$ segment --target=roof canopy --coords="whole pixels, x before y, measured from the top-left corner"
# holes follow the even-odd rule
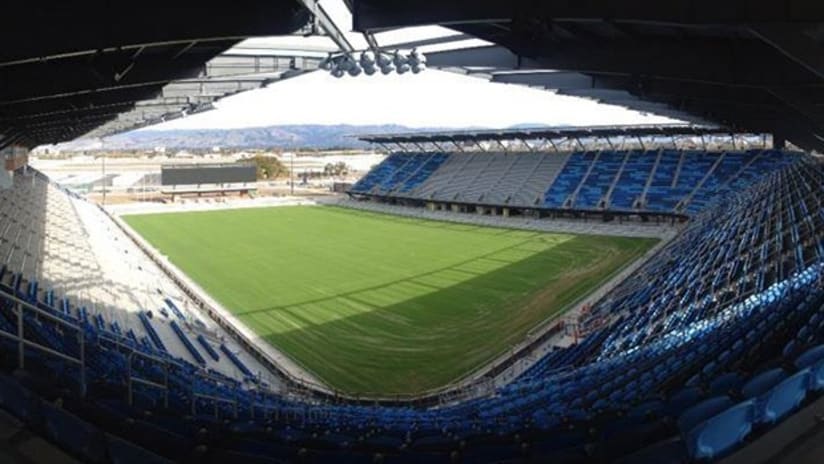
[[[730,134],[729,130],[723,128],[685,125],[677,125],[641,125],[569,127],[496,130],[474,130],[423,132],[415,132],[388,134],[360,135],[357,137],[361,140],[373,143],[411,143],[489,141],[577,138],[603,138],[622,137],[645,138],[659,136],[667,137]]]
[[[607,0],[570,1],[494,0],[358,0],[353,2],[354,29],[369,32],[426,24],[439,24],[488,41],[496,45],[428,55],[430,66],[458,68],[470,73],[483,73],[495,81],[532,85],[640,110],[676,116],[680,114],[743,131],[775,134],[807,149],[824,149],[824,3],[816,0],[760,0],[721,2],[710,0],[639,0],[630,2]]]
[[[0,139],[0,147],[15,143],[27,146],[70,140],[134,110],[137,102],[142,102],[140,112],[159,115],[172,111],[198,111],[211,101],[207,92],[200,92],[205,98],[191,98],[187,95],[165,96],[162,90],[173,81],[188,80],[198,83],[211,78],[205,64],[246,37],[293,33],[308,23],[310,15],[299,2],[292,0],[273,0],[265,2],[200,3],[196,6],[168,4],[164,5],[97,1],[61,3],[13,2],[5,12],[3,26],[0,30]]]

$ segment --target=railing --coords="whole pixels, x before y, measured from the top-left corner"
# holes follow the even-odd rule
[[[175,272],[154,253],[148,246],[117,218],[102,208],[100,209],[170,278],[192,299],[227,331],[260,362],[279,374],[288,384],[293,392],[302,396],[334,402],[342,401],[373,403],[378,402],[391,404],[395,403],[406,404],[410,403],[428,406],[436,406],[444,404],[443,396],[446,395],[451,398],[466,398],[490,394],[494,391],[494,386],[490,383],[482,380],[468,385],[455,386],[477,376],[479,371],[474,371],[447,386],[433,389],[416,394],[387,396],[377,392],[364,392],[357,395],[352,395],[332,390],[326,386],[295,376],[286,370],[237,330],[233,323],[224,319],[222,315],[200,296],[198,292],[177,276]],[[288,359],[308,372],[312,372],[292,358]]]
[[[85,354],[86,344],[86,334],[82,326],[65,320],[50,313],[0,289],[0,300],[14,304],[13,312],[16,316],[16,334],[0,330],[0,336],[17,342],[17,349],[18,353],[17,366],[20,370],[25,368],[25,362],[26,348],[30,348],[79,366],[80,375],[81,395],[85,396],[86,390]],[[26,338],[26,334],[24,321],[27,312],[56,323],[62,327],[77,333],[79,345],[79,353],[76,358]]]
[[[138,384],[154,388],[163,391],[164,397],[164,407],[169,408],[169,376],[170,366],[167,360],[135,350],[131,350],[128,357],[127,368],[127,402],[131,407],[134,402],[134,384]],[[164,373],[163,379],[163,383],[156,382],[147,378],[135,377],[133,369],[133,359],[136,357],[146,359],[153,361],[161,365]],[[193,410],[194,408],[194,400],[193,402]]]
[[[17,317],[17,334],[0,330],[0,335],[18,342],[18,364],[21,369],[25,366],[25,350],[29,348],[38,350],[66,361],[80,366],[82,392],[86,392],[86,332],[81,324],[68,321],[0,289],[0,299],[9,303],[14,307],[13,312]],[[172,367],[179,365],[175,360],[155,356],[141,352],[104,333],[100,333],[98,338],[112,341],[129,350],[128,361],[128,392],[130,405],[133,400],[133,388],[136,383],[164,390],[166,406],[169,401],[169,373]],[[80,346],[78,358],[73,357],[26,338],[25,322],[27,313],[36,314],[38,318],[45,319],[77,332]],[[453,384],[449,386],[431,391],[417,397],[414,401],[432,400],[439,404],[458,400],[474,392],[486,390],[487,384],[483,383],[457,387]],[[133,359],[144,358],[162,365],[164,374],[162,383],[133,375]],[[216,416],[219,412],[219,404],[228,404],[233,407],[234,415],[238,416],[238,400],[192,392],[192,412],[196,411],[198,398],[213,401]],[[253,417],[256,408],[262,409],[264,415],[268,412],[278,413],[278,408],[270,407],[251,401],[251,409]],[[810,267],[819,262],[817,258],[811,256],[805,260]],[[731,314],[723,312],[718,316],[723,319],[731,319]],[[343,395],[338,395],[342,399],[361,399]],[[304,381],[301,386],[308,388],[313,384]],[[411,401],[413,400],[396,398],[395,401]],[[772,252],[769,259],[775,259]],[[426,394],[435,396],[427,398]],[[373,398],[371,402],[380,401]]]
[[[13,312],[16,316],[16,334],[0,329],[0,337],[17,341],[17,368],[25,369],[26,349],[38,351],[78,366],[80,374],[81,395],[85,396],[87,388],[86,371],[86,352],[88,345],[86,330],[78,323],[66,320],[0,289],[0,301],[13,304]],[[99,333],[98,344],[105,341],[127,352],[126,389],[126,398],[129,405],[134,405],[134,391],[137,384],[163,391],[165,408],[169,406],[169,381],[171,369],[179,365],[174,361],[139,351],[120,340],[106,333]],[[79,344],[79,355],[75,357],[26,338],[26,329],[25,320],[27,313],[35,314],[39,318],[58,324],[63,331],[76,331]],[[163,374],[162,382],[138,375],[135,366],[135,359],[141,359],[149,361],[162,370]],[[218,404],[232,404],[234,416],[238,417],[238,400],[203,394],[192,391],[192,412],[196,412],[197,399],[206,399],[215,403],[216,415]],[[250,404],[253,417],[255,409],[262,410],[264,415],[276,409],[259,403]]]
[[[236,419],[239,417],[238,402],[237,400],[199,393],[192,391],[191,411],[193,416],[197,416],[197,400],[200,399],[210,401],[213,403],[213,413],[215,419],[220,419],[219,411],[220,412],[219,404],[229,404],[232,408],[233,414],[233,418]],[[252,411],[254,407],[252,404]]]
[[[100,208],[149,258],[214,320],[261,363],[280,375],[287,384],[290,391],[306,400],[313,399],[331,403],[350,402],[369,404],[379,403],[386,404],[412,404],[420,406],[440,406],[461,400],[493,394],[495,390],[494,376],[509,367],[513,359],[525,353],[524,346],[532,347],[543,340],[543,335],[549,332],[560,316],[552,317],[538,325],[523,344],[445,386],[413,394],[403,394],[388,396],[384,393],[376,392],[364,392],[354,395],[336,391],[325,386],[294,375],[272,358],[237,329],[232,321],[225,319],[222,313],[201,297],[200,290],[192,287],[152,250],[148,244],[118,218],[104,209]],[[312,372],[293,358],[287,357],[290,361],[308,373]],[[606,280],[615,278],[627,269],[620,269],[608,276]],[[657,252],[666,241],[653,248]],[[649,255],[637,261],[647,262]]]

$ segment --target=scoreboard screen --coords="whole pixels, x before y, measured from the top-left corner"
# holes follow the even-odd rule
[[[256,167],[252,164],[232,164],[216,165],[197,164],[193,165],[169,165],[161,167],[161,185],[167,186],[176,185],[219,184],[231,183],[252,182],[256,182]]]

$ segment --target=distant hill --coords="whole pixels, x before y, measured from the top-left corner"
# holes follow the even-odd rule
[[[162,147],[173,150],[182,149],[208,149],[212,147],[249,149],[247,148],[314,148],[318,149],[341,148],[363,148],[369,145],[358,140],[352,135],[406,132],[417,132],[443,130],[438,128],[410,128],[405,126],[389,124],[385,125],[288,125],[231,129],[161,130],[143,130],[123,133],[101,139],[81,139],[61,144],[57,148],[67,151],[102,149],[114,150],[147,149]],[[482,129],[477,127],[464,129]]]

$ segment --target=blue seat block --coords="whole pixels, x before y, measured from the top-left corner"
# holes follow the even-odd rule
[[[42,418],[42,410],[41,403],[37,397],[24,387],[13,377],[2,375],[0,378],[0,407],[10,412],[19,419],[31,425],[39,423]]]
[[[787,377],[787,373],[783,370],[779,368],[775,368],[761,373],[755,376],[743,385],[741,392],[744,397],[748,399],[758,398],[765,394]]]
[[[618,464],[685,464],[689,459],[683,442],[679,440],[667,440],[667,441],[651,445],[618,461]]]
[[[733,391],[738,391],[744,381],[740,374],[736,373],[726,373],[718,376],[709,383],[709,389],[710,395],[718,395],[729,394]]]
[[[106,439],[109,458],[112,464],[171,464],[172,462],[149,451],[137,445],[114,436],[107,434]]]
[[[692,387],[686,387],[674,393],[668,400],[665,409],[665,413],[673,417],[677,417],[679,415],[687,408],[694,405],[701,400],[703,393],[699,387],[694,386]]]
[[[684,439],[690,456],[694,459],[712,459],[729,451],[741,443],[751,433],[753,425],[754,405],[754,400],[748,400],[728,408],[699,424],[686,434]]]
[[[728,396],[718,396],[703,401],[693,406],[680,415],[678,419],[678,426],[682,434],[686,434],[699,424],[732,406],[734,404]]]
[[[809,368],[801,371],[787,378],[771,390],[765,397],[765,401],[758,412],[758,420],[762,422],[771,423],[776,422],[797,408],[805,398],[810,385],[811,372]]]
[[[811,366],[824,358],[824,345],[819,345],[809,349],[797,357],[794,363],[795,367],[799,369],[803,369]]]
[[[810,390],[815,391],[820,391],[824,390],[824,360],[820,360],[815,364],[810,367],[811,374],[810,377]]]
[[[46,402],[43,406],[45,428],[48,436],[62,447],[70,451],[77,456],[82,456],[85,462],[103,462],[106,454],[106,448],[102,433],[95,427],[70,413]]]

